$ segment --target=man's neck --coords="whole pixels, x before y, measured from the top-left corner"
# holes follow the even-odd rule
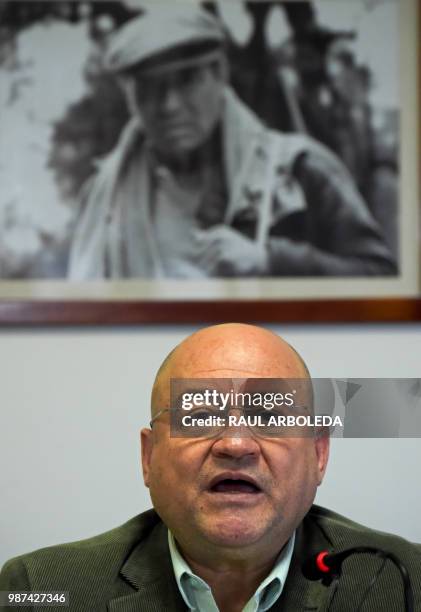
[[[247,569],[238,569],[240,568],[215,570],[200,564],[183,554],[188,564],[194,573],[206,581],[211,589],[214,598],[220,612],[241,612],[247,603],[254,594],[263,580],[268,576],[276,561],[277,555],[273,558],[261,565],[255,565]]]

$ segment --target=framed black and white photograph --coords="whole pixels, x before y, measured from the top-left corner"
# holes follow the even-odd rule
[[[243,310],[248,318],[260,319],[266,303],[265,317],[274,320],[351,320],[360,305],[358,318],[382,319],[380,303],[390,302],[383,315],[395,320],[421,316],[416,300],[420,290],[419,207],[419,19],[416,0],[319,0],[202,2],[190,0],[46,1],[0,0],[0,318],[2,322],[142,322],[222,319]],[[377,303],[369,313],[366,300]]]

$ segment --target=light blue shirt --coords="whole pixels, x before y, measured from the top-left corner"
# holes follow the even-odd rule
[[[194,574],[180,553],[172,533],[168,529],[168,540],[170,553],[176,581],[180,592],[187,606],[194,612],[219,612],[209,585],[202,579]],[[294,546],[295,536],[295,531],[282,550],[271,572],[261,583],[255,593],[243,608],[243,612],[264,612],[270,608],[281,595],[286,579],[290,564]]]

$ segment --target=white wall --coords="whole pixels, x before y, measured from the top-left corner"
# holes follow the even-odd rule
[[[148,494],[142,483],[138,467],[138,430],[148,422],[150,385],[158,365],[173,346],[195,328],[191,327],[137,327],[114,329],[4,330],[0,332],[1,403],[0,410],[0,565],[7,558],[35,548],[89,536],[116,526],[149,506]],[[330,467],[317,501],[370,526],[396,533],[421,542],[421,485],[419,474],[421,463],[421,439],[363,440],[334,440]],[[421,326],[271,326],[302,353],[315,377],[421,377]]]

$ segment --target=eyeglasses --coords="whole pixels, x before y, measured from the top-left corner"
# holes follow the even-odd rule
[[[286,407],[270,409],[248,406],[241,408],[235,406],[222,411],[218,409],[199,407],[187,411],[179,408],[168,408],[160,410],[150,422],[151,429],[158,418],[166,412],[170,413],[171,436],[182,438],[212,438],[221,435],[225,430],[234,429],[236,438],[244,435],[244,427],[256,436],[266,438],[307,437],[315,436],[315,428],[307,424],[306,418],[311,416],[312,412],[309,408],[302,406]],[[232,415],[233,411],[240,413],[240,416]]]
[[[168,408],[166,409],[159,410],[158,413],[150,420],[149,425],[152,430],[154,422],[164,413],[166,412],[170,412],[172,410]]]

